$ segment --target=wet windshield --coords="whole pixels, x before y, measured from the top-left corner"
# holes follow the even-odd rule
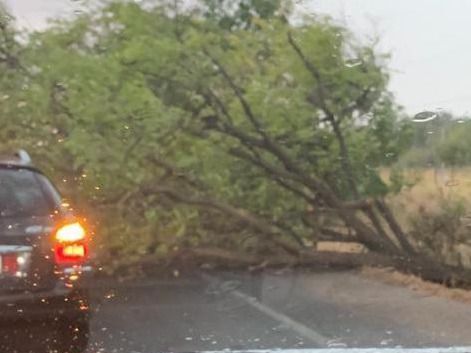
[[[13,158],[18,168],[0,168],[0,352],[95,353],[214,352],[369,348],[375,351],[471,353],[471,113],[469,28],[470,0],[0,0],[0,165]]]

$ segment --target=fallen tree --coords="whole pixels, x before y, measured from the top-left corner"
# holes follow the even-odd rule
[[[256,173],[262,181],[272,183],[310,210],[306,224],[307,232],[296,232],[296,221],[301,222],[304,214],[297,214],[297,220],[274,216],[269,208],[249,211],[251,205],[245,205],[243,195],[235,203],[224,200],[224,190],[218,190],[194,177],[195,173],[152,154],[146,155],[156,166],[165,172],[163,178],[145,181],[136,187],[140,197],[147,195],[161,195],[173,202],[211,210],[242,222],[258,236],[282,249],[300,264],[325,265],[333,264],[370,265],[376,261],[379,266],[392,266],[425,279],[450,285],[468,285],[471,281],[468,271],[440,263],[420,252],[413,239],[402,228],[385,200],[389,191],[374,169],[381,166],[391,144],[388,139],[394,140],[401,132],[401,121],[397,118],[398,112],[387,89],[388,76],[384,68],[381,55],[376,54],[374,48],[350,42],[345,30],[329,23],[312,21],[298,27],[292,26],[284,19],[272,19],[276,25],[261,23],[257,28],[218,29],[209,40],[189,40],[199,35],[205,36],[205,29],[189,17],[178,32],[168,34],[177,47],[171,54],[175,61],[163,65],[160,60],[153,67],[136,56],[126,65],[142,73],[151,92],[166,105],[184,111],[186,118],[180,127],[185,136],[205,143],[214,150],[222,151],[236,163]],[[354,240],[364,245],[370,252],[362,255],[322,254],[306,250],[305,243],[309,241],[317,242],[325,237],[337,241]],[[231,173],[225,188],[232,188],[231,181],[240,176],[249,183],[250,177],[242,173]],[[391,131],[377,131],[376,124],[385,123]],[[374,146],[382,147],[378,157]],[[375,180],[373,186],[367,183],[368,178]],[[344,229],[339,233],[331,224]],[[359,118],[367,116],[367,125]]]
[[[197,269],[210,270],[233,270],[255,272],[271,269],[277,269],[298,268],[310,270],[346,270],[367,268],[379,268],[394,269],[403,273],[417,276],[427,281],[454,288],[471,289],[470,277],[471,271],[439,265],[433,262],[427,263],[423,260],[419,261],[410,259],[396,258],[373,252],[361,253],[351,253],[327,251],[302,251],[296,256],[292,254],[281,254],[274,256],[251,255],[243,252],[218,248],[198,247],[196,248],[182,248],[172,253],[164,260],[158,259],[154,256],[145,256],[131,266],[127,265],[116,269],[116,273],[143,273],[147,275],[173,276],[193,272]]]
[[[211,211],[222,219],[235,219],[257,237],[283,251],[293,263],[317,265],[375,263],[395,267],[433,281],[454,285],[468,285],[471,281],[468,271],[441,263],[421,252],[412,236],[398,222],[386,201],[390,188],[379,177],[377,169],[387,164],[386,155],[398,156],[404,149],[400,112],[387,89],[388,73],[382,56],[376,53],[374,45],[359,45],[348,31],[326,20],[316,18],[294,25],[275,10],[267,19],[253,18],[243,24],[236,20],[229,28],[213,18],[155,8],[116,2],[91,15],[85,13],[76,21],[60,23],[52,30],[46,30],[24,45],[28,55],[25,63],[16,57],[16,51],[0,43],[0,63],[17,72],[21,72],[18,60],[36,74],[13,80],[5,76],[6,91],[14,93],[10,83],[29,84],[35,89],[19,88],[15,98],[4,101],[5,116],[23,116],[22,123],[31,125],[31,129],[4,129],[5,139],[16,138],[18,143],[28,142],[50,167],[64,179],[86,185],[80,191],[107,209],[106,221],[119,224],[129,239],[140,226],[152,254],[161,240],[153,233],[173,215],[177,223],[185,223],[185,216],[176,217],[171,211],[180,204]],[[341,242],[354,240],[369,249],[368,254],[352,255],[311,252],[306,245],[325,239]],[[166,220],[145,213],[153,209],[166,214]],[[26,102],[39,102],[25,113]],[[177,233],[173,223],[167,233]],[[193,235],[183,229],[181,233],[189,238]]]
[[[192,188],[182,192],[160,181],[142,187],[137,194],[127,197],[141,197],[145,194],[159,194],[170,199],[174,202],[181,203],[215,211],[226,217],[239,220],[256,234],[284,252],[274,256],[255,255],[222,248],[183,248],[174,253],[165,261],[167,267],[177,264],[183,264],[187,266],[210,264],[218,268],[257,269],[282,266],[343,269],[368,266],[373,267],[392,267],[402,272],[413,274],[425,280],[453,287],[471,288],[471,271],[454,266],[443,264],[415,250],[410,253],[401,250],[399,240],[394,251],[390,252],[381,247],[376,251],[370,248],[368,252],[354,253],[348,253],[329,251],[317,251],[313,248],[306,247],[299,235],[286,231],[282,225],[276,225],[265,219],[244,209],[238,208],[221,201],[208,197],[195,196],[195,185],[202,186],[199,182],[191,181]],[[339,242],[349,241],[358,242],[365,245],[369,243],[362,242],[357,230],[352,234],[342,234],[334,230],[325,228],[320,231],[325,237],[321,235],[317,238]],[[141,261],[139,266],[149,267],[156,266],[155,257],[151,256]],[[381,202],[381,209],[385,211],[385,204]],[[393,217],[388,208],[388,217]],[[175,169],[166,163],[167,168]],[[347,210],[353,205],[348,205]]]

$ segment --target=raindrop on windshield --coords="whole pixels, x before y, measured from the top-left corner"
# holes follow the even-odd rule
[[[352,60],[348,60],[345,62],[345,66],[349,68],[352,68],[358,66],[362,64],[361,60],[355,59],[350,59]]]
[[[430,111],[424,111],[419,113],[418,113],[413,117],[412,121],[417,122],[426,122],[431,121],[435,119],[439,116],[438,113]]]

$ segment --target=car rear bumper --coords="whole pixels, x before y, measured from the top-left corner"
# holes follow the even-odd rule
[[[89,297],[87,289],[68,288],[60,284],[53,289],[48,291],[5,295],[0,295],[0,323],[7,321],[8,322],[19,320],[39,320],[66,317],[74,318],[80,316],[88,316],[90,311],[89,304]]]

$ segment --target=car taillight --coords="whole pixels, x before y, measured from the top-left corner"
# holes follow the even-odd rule
[[[30,263],[30,257],[31,255],[29,251],[14,251],[10,252],[2,253],[0,257],[0,273],[11,276],[21,277],[25,277],[28,271]]]
[[[19,268],[18,257],[16,253],[11,253],[7,254],[2,255],[2,272],[10,274],[15,274],[18,272]]]
[[[82,225],[80,223],[76,222],[77,223],[68,224],[61,227],[56,231],[56,240],[59,242],[72,242],[84,240],[86,232]]]
[[[76,222],[77,223],[66,224],[58,229],[55,234],[55,259],[57,264],[74,264],[83,262],[86,258],[88,252],[88,248],[86,240],[86,231],[80,223]]]

